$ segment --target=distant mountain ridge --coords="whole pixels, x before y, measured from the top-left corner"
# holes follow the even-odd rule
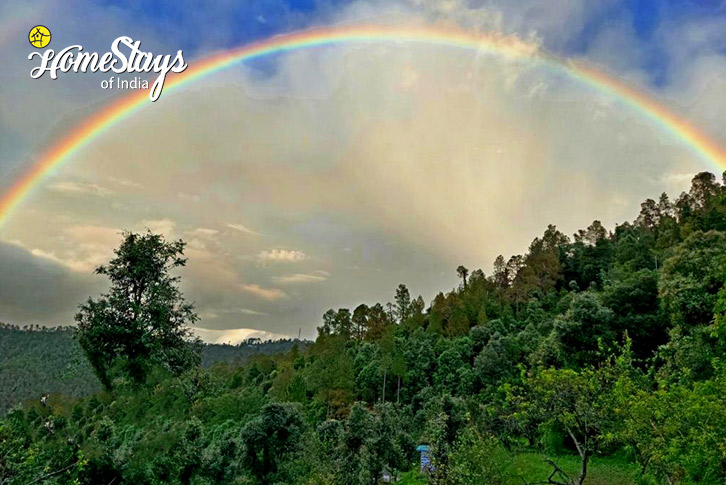
[[[27,400],[41,397],[44,393],[61,393],[68,396],[80,397],[99,391],[101,387],[75,338],[73,327],[43,327],[34,325],[22,327],[0,323],[0,415],[4,415],[10,408]],[[252,355],[268,355],[288,352],[296,343],[302,352],[309,344],[308,340],[292,340],[262,341],[256,338],[237,345],[221,344],[204,344],[202,352],[202,365],[207,368],[217,363],[244,364]]]

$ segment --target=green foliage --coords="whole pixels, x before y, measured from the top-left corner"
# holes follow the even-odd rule
[[[496,258],[491,276],[459,266],[460,286],[435,296],[428,309],[421,297],[412,298],[406,285],[399,285],[391,302],[326,311],[315,343],[287,342],[204,347],[202,362],[189,358],[187,326],[196,319],[168,272],[183,264],[183,242],[169,243],[154,235],[128,235],[111,264],[98,270],[112,279],[110,293],[84,304],[79,315],[79,338],[91,365],[67,357],[81,352],[68,331],[25,331],[0,327],[0,380],[12,390],[3,394],[5,407],[31,396],[36,398],[12,409],[0,422],[0,483],[184,483],[377,484],[384,475],[402,478],[401,483],[513,483],[588,484],[723,483],[726,479],[726,354],[726,189],[709,174],[698,174],[689,192],[672,204],[666,196],[643,202],[638,218],[607,231],[597,220],[570,238],[551,226],[522,255]],[[431,467],[420,472],[416,445],[428,444]],[[109,389],[88,385],[92,366]],[[69,372],[67,381],[30,352]],[[39,385],[16,384],[12,377],[30,379],[38,374]]]
[[[111,286],[109,292],[97,300],[90,299],[81,306],[76,318],[78,326],[78,340],[101,383],[111,389],[114,372],[127,376],[137,383],[144,382],[151,366],[160,365],[177,374],[199,363],[198,342],[194,339],[188,326],[198,320],[191,304],[186,303],[178,287],[179,279],[168,274],[173,269],[185,265],[183,241],[166,242],[162,236],[150,233],[144,234],[126,233],[120,247],[114,251],[116,256],[107,266],[99,266],[95,273],[109,277]]]
[[[674,325],[679,325],[687,329],[711,323],[718,292],[723,286],[726,279],[726,234],[714,231],[706,232],[694,232],[682,243],[674,248],[672,256],[665,261],[660,282],[660,291],[664,307],[668,313]]]
[[[668,338],[667,331],[670,326],[667,317],[661,309],[658,292],[658,284],[659,274],[657,270],[643,269],[635,272],[613,272],[613,276],[607,283],[602,294],[602,302],[612,313],[612,325],[614,332],[619,335],[627,332],[633,343],[633,349],[638,357],[643,359],[653,355],[659,346],[665,344]]]
[[[505,483],[505,476],[509,474],[510,458],[505,449],[493,435],[481,435],[475,428],[467,427],[458,438],[451,453],[449,478],[450,482],[465,485],[476,485],[481,484],[500,485]]]
[[[726,368],[719,364],[715,377],[706,381],[688,385],[681,384],[669,385],[661,382],[655,391],[643,387],[632,389],[626,387],[618,390],[616,408],[621,419],[620,429],[616,436],[629,447],[640,467],[642,475],[652,476],[658,482],[676,483],[685,479],[701,483],[717,483],[723,480],[726,460],[726,403],[723,398],[726,387]]]
[[[269,403],[263,407],[260,415],[247,423],[241,431],[241,442],[244,447],[242,463],[251,471],[252,475],[262,483],[276,482],[280,480],[279,473],[280,463],[285,456],[299,450],[303,431],[303,418],[298,408],[290,404]]]
[[[597,295],[586,292],[578,294],[571,300],[570,307],[564,315],[556,319],[553,331],[555,340],[558,344],[564,361],[571,366],[580,366],[595,363],[602,358],[601,345],[612,345],[618,335],[613,326],[613,312],[601,304]]]
[[[18,327],[0,323],[0,408],[0,417],[12,408],[28,400],[39,400],[44,394],[55,398],[60,394],[71,397],[84,397],[99,391],[101,386],[75,338],[75,329],[70,327]],[[308,348],[310,342],[294,340],[279,340],[263,342],[244,342],[237,345],[208,344],[202,345],[202,365],[207,368],[216,364],[227,363],[242,367],[254,356],[286,353],[295,347],[301,352]],[[239,374],[231,378],[237,379]]]

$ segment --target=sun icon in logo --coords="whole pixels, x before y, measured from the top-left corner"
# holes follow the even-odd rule
[[[44,48],[50,43],[51,39],[51,34],[50,30],[46,27],[42,25],[37,25],[30,30],[29,35],[29,41],[33,47],[40,48]]]

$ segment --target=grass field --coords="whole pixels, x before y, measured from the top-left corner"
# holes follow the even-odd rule
[[[592,459],[589,465],[587,477],[585,483],[589,485],[630,485],[635,483],[635,477],[637,473],[637,467],[621,458],[604,457]],[[545,455],[533,452],[526,452],[513,455],[504,473],[506,485],[521,485],[525,483],[540,482],[546,481],[553,468],[544,461]],[[558,465],[562,469],[572,477],[576,476],[580,465],[578,456],[560,456],[554,460]],[[427,483],[426,478],[415,471],[402,474],[400,483],[407,485],[423,485]]]
[[[585,483],[589,485],[622,485],[635,483],[635,478],[637,471],[637,467],[621,458],[613,458],[609,457],[597,458],[590,460],[587,477]],[[524,478],[527,482],[540,481],[545,481],[552,470],[551,466],[544,461],[545,456],[538,453],[521,453],[513,456],[510,472],[512,479],[509,483],[522,485],[524,483],[520,477]],[[576,477],[580,467],[580,459],[576,456],[560,456],[554,460],[558,466],[572,477]]]

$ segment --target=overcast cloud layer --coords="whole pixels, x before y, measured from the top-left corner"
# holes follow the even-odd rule
[[[577,82],[534,65],[435,46],[389,45],[352,45],[295,52],[223,71],[149,105],[74,155],[28,198],[0,234],[0,320],[16,323],[70,324],[76,303],[103,290],[104,282],[91,270],[109,258],[122,230],[153,230],[188,241],[189,266],[182,271],[185,294],[198,305],[203,337],[210,341],[236,341],[249,336],[312,335],[326,308],[390,300],[396,285],[403,282],[428,301],[436,291],[455,286],[457,264],[488,271],[496,255],[520,252],[551,222],[569,234],[598,218],[609,227],[636,216],[639,202],[665,191],[676,197],[697,170],[716,170],[632,109]],[[281,3],[254,2],[230,17],[230,6],[209,8],[196,17],[183,11],[184,2],[175,2],[173,21],[144,16],[137,10],[79,2],[36,4],[17,2],[0,7],[0,61],[6,67],[0,74],[0,193],[4,192],[45,146],[119,93],[100,90],[98,75],[65,76],[54,82],[30,80],[26,27],[40,22],[52,28],[54,47],[75,43],[103,52],[119,34],[142,40],[144,48],[167,53],[182,47],[191,66],[193,57],[269,35],[311,25],[351,23],[458,25],[475,31],[514,34],[561,56],[583,58],[653,93],[719,141],[726,142],[726,11],[717,5],[688,10],[663,6],[647,29],[622,2],[560,0],[547,2],[356,2],[334,9],[326,4],[304,10]]]

